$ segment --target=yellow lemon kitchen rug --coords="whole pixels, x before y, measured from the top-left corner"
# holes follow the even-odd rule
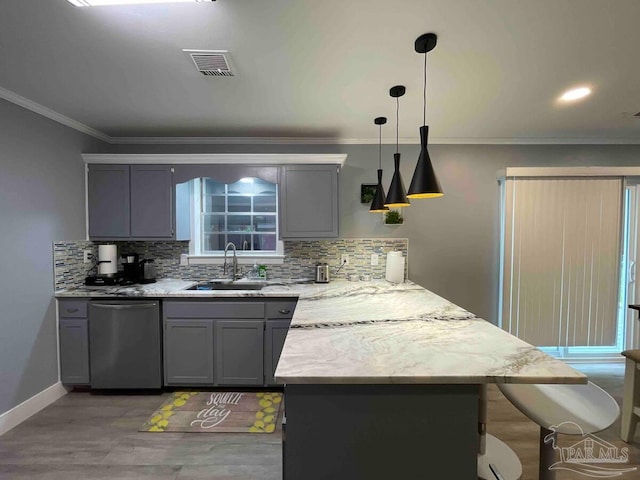
[[[271,433],[275,431],[280,408],[283,398],[283,394],[278,392],[202,392],[182,391],[173,393],[142,426],[139,431],[152,432],[228,432]]]

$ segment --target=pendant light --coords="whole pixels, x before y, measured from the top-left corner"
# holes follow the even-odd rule
[[[382,177],[383,171],[381,165],[381,131],[382,125],[386,124],[388,118],[384,117],[378,117],[374,119],[374,124],[379,126],[379,167],[377,171],[378,181],[375,193],[369,212],[372,213],[380,213],[388,211],[390,210],[384,204],[386,197],[382,183]]]
[[[399,126],[399,98],[405,94],[406,90],[404,86],[395,86],[390,89],[390,96],[396,99],[396,152],[394,155],[394,172],[387,196],[384,204],[386,207],[393,208],[405,207],[411,205],[406,195],[406,192],[400,171],[400,155],[398,146]]]
[[[407,196],[412,199],[417,198],[433,198],[443,196],[443,192],[437,178],[431,162],[427,147],[428,141],[428,134],[429,128],[426,124],[426,88],[427,66],[427,52],[431,51],[437,45],[437,36],[432,33],[426,33],[416,39],[415,44],[415,48],[416,52],[424,54],[424,80],[423,103],[423,125],[420,129],[420,135],[421,143],[420,152],[417,163]]]

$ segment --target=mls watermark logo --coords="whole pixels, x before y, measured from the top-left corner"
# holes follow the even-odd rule
[[[627,464],[629,459],[628,448],[620,448],[592,434],[585,434],[580,426],[572,422],[563,422],[562,424],[549,427],[551,433],[544,437],[544,443],[551,443],[553,448],[558,454],[559,460],[550,466],[548,470],[566,470],[596,478],[607,478],[616,477],[637,470],[637,467],[622,467],[621,464]],[[562,425],[571,424],[575,430],[581,434],[582,439],[569,447],[561,447],[556,444],[556,433]]]

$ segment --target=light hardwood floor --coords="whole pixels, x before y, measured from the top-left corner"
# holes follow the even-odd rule
[[[280,480],[282,476],[281,465],[281,436],[279,431],[267,435],[237,434],[142,433],[137,431],[150,413],[162,402],[165,395],[124,396],[118,395],[96,395],[72,392],[0,438],[0,480],[60,480],[65,479],[112,480],[133,479],[184,480],[191,479],[228,480]],[[510,404],[494,386],[489,386],[488,431],[509,444],[519,456],[523,464],[523,480],[537,479],[538,427]],[[594,381],[621,401],[623,365],[601,366],[581,367]],[[620,447],[629,447],[630,457],[629,466],[640,466],[640,431],[636,435],[634,443],[629,446],[619,439],[619,422],[598,436]],[[557,480],[589,480],[587,476],[558,471]],[[640,470],[617,478],[624,480],[640,480]],[[561,445],[570,445],[576,442],[575,437],[563,436]],[[427,479],[425,475],[415,479]]]

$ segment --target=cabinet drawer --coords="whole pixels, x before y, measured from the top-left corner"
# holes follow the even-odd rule
[[[209,318],[213,319],[217,318],[230,319],[238,318],[243,319],[263,319],[265,310],[264,302],[207,302],[165,302],[164,307],[165,318],[181,318],[185,319],[194,318]]]
[[[59,316],[69,318],[83,318],[87,317],[87,300],[59,300]]]
[[[297,300],[289,300],[287,301],[272,301],[266,303],[266,317],[270,319],[291,319],[293,315],[297,302]]]

